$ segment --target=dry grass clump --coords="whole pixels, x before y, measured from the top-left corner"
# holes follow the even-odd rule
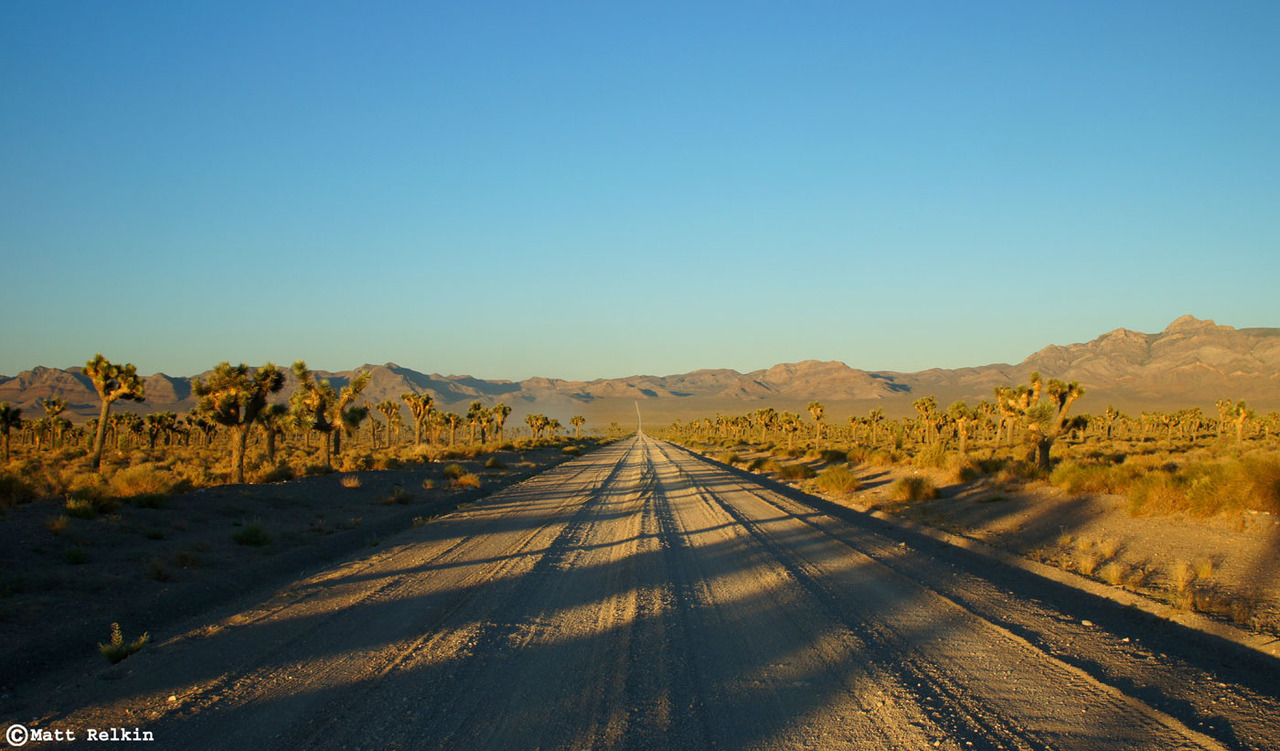
[[[1128,572],[1128,568],[1123,564],[1117,561],[1110,561],[1101,566],[1099,573],[1100,577],[1106,582],[1112,586],[1118,587],[1124,585]]]
[[[901,462],[902,456],[898,451],[887,449],[877,449],[868,456],[867,460],[872,466],[881,467],[896,465]]]
[[[1195,567],[1189,562],[1185,560],[1177,560],[1170,569],[1170,581],[1176,593],[1186,593],[1197,578]]]
[[[504,470],[508,468],[506,464],[496,456],[492,456],[484,463],[484,468],[490,470]]]
[[[471,473],[467,473],[452,479],[452,484],[458,488],[477,488],[481,487],[481,480],[478,475]]]
[[[119,498],[132,498],[144,503],[148,500],[157,502],[172,495],[184,483],[169,470],[150,463],[143,463],[119,471],[112,475],[108,481],[108,485],[112,493]]]
[[[781,479],[791,481],[796,481],[815,477],[817,473],[811,466],[801,463],[794,463],[792,464],[783,464],[778,467],[777,472]]]
[[[826,468],[818,475],[816,483],[819,489],[825,492],[842,496],[850,495],[860,489],[861,483],[855,474],[845,465],[836,464]]]
[[[742,460],[738,453],[731,452],[722,452],[717,457],[717,461],[724,464],[731,465],[738,465]]]
[[[348,474],[341,477],[339,481],[342,487],[349,489],[357,489],[361,487],[361,480],[359,476],[352,474]]]
[[[938,497],[938,492],[932,481],[927,478],[918,476],[902,477],[891,485],[889,489],[889,495],[891,499],[896,501],[911,502],[934,499]]]

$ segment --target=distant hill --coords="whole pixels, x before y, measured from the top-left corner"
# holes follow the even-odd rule
[[[1234,328],[1184,315],[1155,335],[1119,328],[1086,343],[1047,346],[1016,365],[996,364],[951,370],[935,369],[912,373],[860,371],[841,362],[803,361],[746,373],[726,369],[699,370],[684,374],[573,381],[536,377],[521,381],[485,380],[463,375],[425,374],[390,363],[318,375],[341,387],[359,370],[370,370],[371,380],[363,395],[370,404],[409,392],[432,394],[440,408],[460,412],[475,399],[489,406],[501,400],[512,407],[515,421],[532,411],[562,418],[581,413],[597,426],[612,420],[632,424],[637,402],[648,420],[661,421],[723,413],[741,413],[765,406],[800,411],[809,400],[824,401],[832,420],[880,406],[889,415],[910,414],[912,400],[933,394],[940,404],[991,399],[994,386],[1025,383],[1033,370],[1047,377],[1079,381],[1088,391],[1078,408],[1080,412],[1101,411],[1108,403],[1129,411],[1197,406],[1208,408],[1219,398],[1245,399],[1260,411],[1280,410],[1280,328]],[[99,403],[90,381],[77,370],[37,367],[13,377],[0,376],[0,400],[21,407],[28,418],[43,415],[38,399],[54,396],[66,399],[73,417],[88,418],[97,414]],[[115,406],[141,412],[168,410],[182,413],[194,406],[190,378],[156,374],[146,379],[147,402]],[[295,388],[291,373],[279,401]]]

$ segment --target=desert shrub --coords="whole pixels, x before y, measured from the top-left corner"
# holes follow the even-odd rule
[[[185,551],[178,551],[172,558],[173,565],[183,569],[188,569],[202,566],[204,562],[201,558],[193,553]]]
[[[401,468],[402,462],[395,455],[384,454],[373,459],[372,464],[372,468],[378,470],[393,470]]]
[[[891,500],[911,502],[938,498],[937,489],[929,479],[921,476],[911,476],[901,478],[892,484],[889,490]]]
[[[1170,571],[1170,582],[1176,592],[1183,593],[1187,591],[1197,578],[1195,567],[1190,562],[1183,560],[1179,560],[1174,563]]]
[[[1012,460],[1006,462],[995,478],[998,483],[1004,485],[1014,485],[1044,478],[1047,474],[1035,464],[1031,462],[1020,460]]]
[[[1280,512],[1280,460],[1272,456],[1197,462],[1170,470],[1152,472],[1136,479],[1129,488],[1130,510],[1135,516],[1184,512],[1203,517],[1228,512],[1251,510],[1255,511]]]
[[[389,500],[393,503],[404,505],[412,502],[412,495],[399,485],[393,487],[388,496]]]
[[[854,465],[862,464],[867,461],[871,453],[869,449],[860,446],[849,449],[846,453],[846,460],[849,464]]]
[[[981,474],[978,463],[966,454],[954,453],[948,456],[946,460],[946,469],[951,479],[956,482],[969,482],[978,478]]]
[[[824,462],[830,464],[844,463],[849,461],[848,452],[840,449],[823,449],[818,452],[818,457]]]
[[[1075,556],[1075,567],[1078,572],[1085,576],[1091,576],[1096,572],[1101,561],[1100,556],[1093,552],[1081,551]]]
[[[443,476],[447,479],[454,480],[468,473],[466,468],[459,464],[455,463],[452,463],[445,466],[442,471]]]
[[[458,488],[479,488],[481,484],[480,476],[470,473],[465,473],[452,479],[452,484]]]
[[[334,469],[329,466],[321,464],[304,464],[301,470],[300,475],[304,477],[325,476],[333,473]]]
[[[339,481],[341,486],[348,489],[359,489],[362,484],[361,479],[358,475],[352,474],[348,474],[341,477]]]
[[[562,453],[572,456],[580,456],[583,452],[582,447],[575,445],[569,445],[562,448]]]
[[[940,469],[946,466],[948,453],[942,443],[920,446],[913,456],[911,462],[912,466],[924,469]]]
[[[153,464],[148,463],[134,466],[121,470],[110,477],[108,484],[113,494],[121,498],[142,499],[144,504],[149,500],[153,503],[161,501],[174,493],[181,481],[170,471],[158,468]]]
[[[502,460],[495,456],[491,456],[484,464],[484,469],[495,470],[506,470],[508,467]]]
[[[816,477],[817,472],[810,466],[802,463],[794,463],[792,464],[783,464],[778,467],[777,472],[781,479],[794,481]]]
[[[874,466],[881,467],[895,465],[901,461],[901,455],[898,451],[887,449],[877,449],[871,453],[867,460]]]
[[[141,650],[150,640],[149,633],[145,633],[135,641],[126,643],[118,623],[112,623],[110,641],[98,645],[101,654],[112,664],[116,664],[131,655]]]
[[[515,451],[516,447],[514,443],[510,441],[506,441],[497,445],[496,450],[501,451]]]
[[[422,481],[421,487],[425,490],[433,490],[437,487],[434,478],[427,478]]]
[[[296,478],[296,474],[293,468],[286,463],[279,463],[274,467],[259,471],[254,477],[254,482],[264,484],[289,481]]]
[[[16,505],[34,500],[36,496],[35,488],[23,478],[7,472],[0,472],[0,510],[11,508]]]
[[[735,465],[741,462],[741,458],[737,453],[731,452],[723,452],[716,457],[718,461],[724,464],[731,465]]]
[[[747,467],[748,471],[757,472],[765,472],[774,470],[779,466],[776,462],[770,459],[759,457],[751,461]]]
[[[344,452],[340,459],[339,465],[339,469],[344,472],[353,472],[369,470],[373,468],[373,459],[372,455],[366,452]]]
[[[44,523],[45,528],[55,535],[59,535],[66,530],[70,521],[70,516],[63,514],[56,517],[49,517]]]
[[[817,485],[822,491],[838,495],[848,495],[860,489],[861,483],[855,474],[847,466],[836,464],[826,468],[817,476]]]
[[[232,535],[233,540],[238,544],[243,546],[262,547],[266,546],[272,541],[272,537],[259,522],[253,522],[246,525]]]

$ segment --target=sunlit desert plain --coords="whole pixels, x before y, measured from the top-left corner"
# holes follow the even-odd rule
[[[1117,329],[1086,344],[1048,347],[1017,364],[911,374],[858,371],[842,363],[799,362],[749,374],[723,370],[593,381],[497,381],[419,373],[390,363],[330,374],[293,366],[219,364],[193,378],[139,375],[135,366],[96,354],[80,369],[37,368],[0,382],[4,436],[0,565],[0,703],[4,718],[32,732],[100,728],[151,734],[167,747],[233,747],[267,738],[281,745],[777,747],[835,743],[903,747],[1270,747],[1279,742],[1276,645],[1280,626],[1280,329],[1239,330],[1186,316],[1155,335]]]

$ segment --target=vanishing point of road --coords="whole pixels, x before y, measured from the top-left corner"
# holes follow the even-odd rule
[[[1280,748],[1280,670],[1273,661],[815,499],[641,435],[595,451],[390,540],[384,548],[323,570],[209,627],[136,655],[133,672],[102,697],[47,721],[47,727],[143,727],[156,738],[150,748],[751,749],[813,748],[1087,749]]]

